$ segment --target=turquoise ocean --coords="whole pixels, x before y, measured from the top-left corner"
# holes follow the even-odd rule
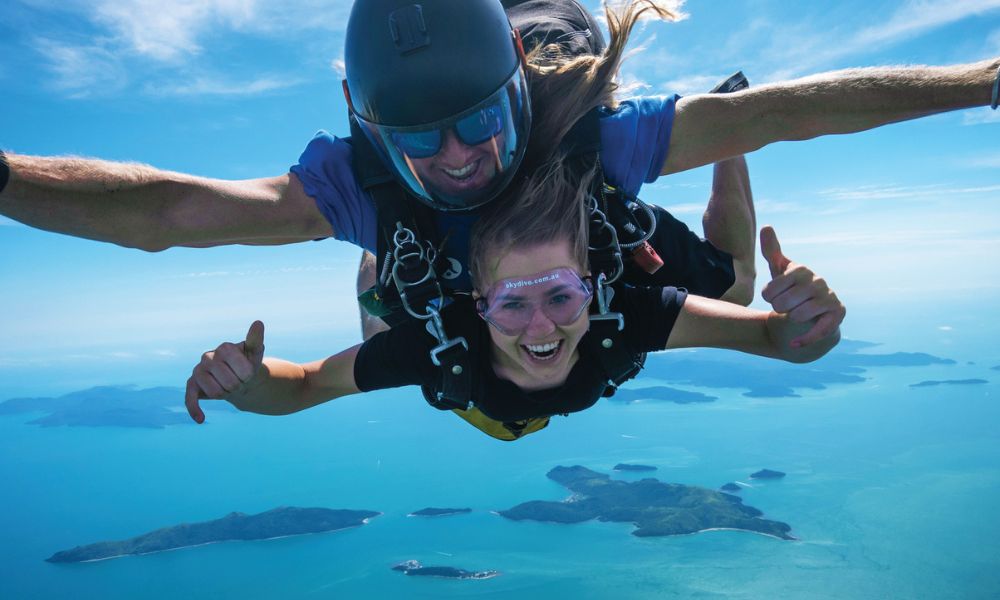
[[[864,367],[857,382],[795,389],[795,397],[751,397],[746,389],[688,385],[647,375],[630,386],[666,385],[716,396],[713,402],[682,405],[653,399],[627,404],[603,402],[590,411],[554,420],[547,430],[511,444],[488,439],[452,415],[430,410],[411,388],[346,399],[297,415],[277,418],[209,410],[207,425],[158,429],[38,427],[24,423],[37,415],[0,416],[0,598],[438,598],[442,597],[509,598],[996,598],[1000,593],[1000,381],[997,322],[985,316],[981,297],[938,335],[919,336],[911,325],[920,313],[884,315],[876,305],[852,315],[846,336],[883,343],[863,353],[923,352],[955,361],[949,365]],[[643,476],[610,471],[619,461],[654,465],[657,480],[714,488],[730,481],[747,483],[739,495],[769,518],[789,523],[798,541],[784,541],[742,531],[712,531],[680,537],[636,538],[630,524],[597,522],[568,525],[508,521],[490,512],[533,499],[560,500],[569,492],[544,476],[555,465],[580,465],[630,481]],[[252,542],[230,542],[84,564],[49,564],[43,560],[56,551],[95,541],[131,537],[163,526],[218,518],[232,511],[254,513],[285,505],[377,510],[384,513],[363,527],[329,533]],[[389,567],[406,559],[473,570],[498,569],[502,575],[485,581],[406,577]],[[408,513],[427,506],[473,508],[470,514],[429,519],[407,518]],[[910,387],[923,380],[984,379],[986,384]],[[748,474],[764,467],[787,472],[783,480],[751,481]],[[30,395],[46,395],[59,386],[56,373]],[[723,353],[701,351],[687,357],[726,361]],[[161,377],[181,385],[184,375],[166,371]],[[24,381],[3,383],[23,395]],[[157,381],[105,381],[146,385],[162,382]]]

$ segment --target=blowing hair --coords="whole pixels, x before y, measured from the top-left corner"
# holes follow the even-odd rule
[[[605,6],[610,42],[602,55],[572,55],[555,43],[537,48],[528,54],[526,66],[534,117],[525,163],[539,166],[527,176],[515,181],[502,195],[491,202],[491,208],[473,229],[470,248],[470,269],[474,288],[482,293],[491,274],[505,254],[514,249],[528,248],[563,239],[570,245],[571,254],[583,268],[587,268],[588,224],[585,206],[596,175],[596,167],[581,175],[568,166],[564,148],[560,150],[560,143],[576,122],[596,107],[616,107],[615,92],[620,88],[616,80],[631,32],[642,18],[652,16],[666,20],[676,20],[681,14],[673,9],[680,2],[663,0],[628,0],[618,7]]]
[[[622,4],[613,6],[605,3],[604,7],[609,33],[609,44],[601,55],[572,55],[556,43],[536,48],[528,54],[526,69],[534,118],[525,160],[537,164],[548,162],[557,154],[558,141],[562,140],[576,122],[594,108],[603,107],[616,108],[615,94],[619,87],[616,76],[625,57],[625,50],[633,29],[641,19],[651,17],[667,20],[678,20],[682,15],[676,8],[681,2],[662,0],[628,0]]]
[[[571,256],[586,270],[588,262],[588,221],[585,207],[595,173],[592,169],[582,177],[576,176],[572,170],[565,167],[563,158],[559,157],[538,169],[530,176],[520,181],[491,203],[491,208],[477,223],[471,232],[470,255],[470,269],[474,289],[481,292],[492,282],[492,273],[506,254],[514,249],[526,249],[552,242],[565,240],[569,244]]]

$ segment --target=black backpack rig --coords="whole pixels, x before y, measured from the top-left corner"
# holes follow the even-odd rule
[[[374,201],[378,222],[376,286],[360,295],[359,302],[371,316],[379,317],[392,327],[412,318],[425,321],[428,332],[439,342],[431,351],[432,363],[440,368],[441,381],[434,389],[422,388],[427,403],[441,410],[451,410],[487,434],[502,440],[513,440],[547,426],[549,415],[512,423],[500,423],[487,417],[474,407],[471,397],[474,366],[465,332],[450,338],[439,315],[447,295],[437,276],[451,267],[441,253],[445,235],[438,231],[433,210],[408,194],[395,180],[353,116],[350,120],[354,173],[358,182]],[[581,174],[594,167],[598,170],[588,204],[590,236],[589,258],[597,303],[592,303],[589,333],[582,340],[599,360],[608,382],[603,397],[611,397],[621,384],[637,375],[645,362],[645,354],[631,354],[622,340],[623,315],[609,311],[615,284],[623,275],[625,262],[631,261],[650,275],[664,263],[649,243],[657,224],[653,210],[641,200],[605,183],[599,160],[600,144],[599,113],[597,108],[582,118],[562,141],[571,167]],[[607,46],[595,19],[577,0],[501,0],[511,24],[520,33],[525,50],[554,43],[570,54],[599,54]],[[747,86],[743,73],[736,73],[712,92],[736,91]]]
[[[474,361],[470,359],[467,335],[449,336],[441,320],[440,312],[446,297],[457,293],[444,290],[437,275],[451,267],[441,252],[446,232],[439,232],[433,210],[411,196],[397,183],[356,121],[352,120],[353,169],[359,184],[373,198],[378,222],[376,282],[374,287],[362,294],[359,300],[370,315],[379,317],[392,327],[413,318],[425,321],[428,332],[439,342],[431,351],[431,361],[441,369],[441,383],[432,390],[424,389],[426,401],[440,410],[467,410],[473,407],[471,396]],[[564,140],[570,168],[582,173],[596,167],[598,172],[587,208],[590,216],[589,260],[594,281],[595,298],[590,317],[591,349],[599,359],[609,382],[604,396],[611,396],[620,384],[636,375],[643,363],[644,355],[637,356],[627,350],[620,334],[624,326],[623,316],[609,309],[614,292],[612,285],[623,275],[625,260],[656,255],[648,243],[656,224],[652,209],[638,198],[626,198],[621,191],[605,184],[599,165],[600,137],[598,110],[594,110],[578,122]],[[522,165],[521,169],[530,171],[532,165]],[[653,263],[653,271],[663,262]]]

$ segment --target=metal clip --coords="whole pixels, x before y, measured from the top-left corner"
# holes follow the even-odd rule
[[[396,222],[397,229],[393,236],[395,247],[393,251],[394,261],[392,268],[392,277],[400,296],[404,309],[413,317],[422,320],[431,318],[430,310],[426,313],[419,313],[410,305],[406,289],[436,279],[432,257],[417,241],[413,231],[404,227],[401,222]],[[401,274],[401,269],[411,269],[415,267],[414,261],[426,264],[426,269],[422,275],[415,280],[409,281],[404,280]],[[444,296],[438,285],[438,299],[439,305],[444,303]],[[434,256],[437,254],[431,250]]]
[[[445,351],[455,346],[462,345],[467,351],[469,348],[468,344],[464,337],[459,337],[451,340],[447,337],[439,311],[433,307],[428,307],[428,320],[426,324],[426,330],[439,341],[439,345],[432,349],[430,353],[432,363],[436,366],[441,366],[439,355]]]
[[[600,210],[597,198],[591,194],[587,199],[587,208],[590,214],[590,244],[587,249],[592,252],[609,252],[614,260],[614,268],[608,276],[608,284],[613,283],[619,279],[624,271],[624,265],[616,229],[611,225],[603,211]],[[596,247],[591,245],[605,233],[609,241],[604,246]]]
[[[624,319],[621,313],[609,311],[609,306],[614,296],[615,290],[608,286],[608,282],[604,273],[599,273],[596,278],[594,293],[598,304],[598,314],[589,316],[591,321],[616,321],[618,332],[624,329]]]

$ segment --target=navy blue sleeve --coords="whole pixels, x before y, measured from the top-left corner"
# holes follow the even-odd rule
[[[308,144],[297,163],[289,170],[298,177],[306,193],[315,200],[319,209],[332,226],[336,239],[349,242],[375,252],[377,241],[377,220],[373,203],[357,182],[352,171],[352,148],[348,142],[321,130]]]
[[[667,156],[675,111],[675,103],[679,95],[635,98],[623,101],[615,111],[605,111],[601,118],[601,160],[607,182],[636,197],[643,183],[651,183],[657,179]]]
[[[623,314],[625,324],[624,331],[626,342],[634,352],[654,352],[664,350],[672,330],[687,297],[686,290],[673,287],[648,288],[644,287],[618,287],[610,308]]]

